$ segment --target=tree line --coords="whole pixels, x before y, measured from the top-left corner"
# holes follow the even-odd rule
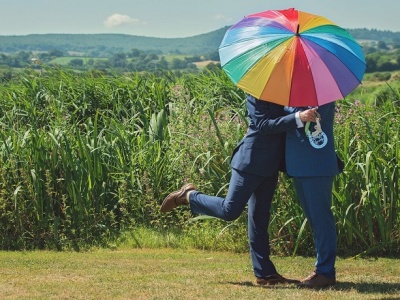
[[[145,51],[134,48],[126,52],[118,52],[103,58],[94,57],[86,58],[88,57],[77,56],[69,61],[65,67],[80,70],[108,70],[128,72],[156,71],[161,69],[176,70],[191,72],[198,72],[195,62],[210,61],[219,62],[218,50],[203,55],[183,56],[178,57],[167,60],[165,56],[156,51]],[[375,42],[363,45],[367,66],[366,73],[383,72],[388,72],[400,70],[400,44],[393,43],[389,44],[383,41],[377,41]],[[0,54],[0,69],[4,69],[2,79],[9,77],[11,72],[8,68],[24,68],[28,67],[40,69],[42,64],[53,66],[58,65],[52,62],[55,58],[64,57],[70,57],[69,54],[57,49],[37,53],[26,51],[20,51],[16,53],[7,54],[3,53]],[[208,67],[214,67],[220,65],[217,63]]]
[[[196,62],[209,61],[219,61],[218,51],[202,55],[184,56],[178,56],[169,60],[164,56],[151,51],[144,51],[136,49],[132,49],[127,52],[119,52],[114,54],[107,58],[90,58],[77,56],[69,61],[64,67],[80,70],[89,70],[93,69],[100,70],[108,70],[128,72],[154,71],[159,69],[197,71]],[[28,67],[36,69],[40,69],[42,65],[59,66],[57,63],[52,62],[54,59],[62,57],[70,57],[69,55],[60,50],[55,49],[45,52],[35,54],[31,52],[21,51],[14,54],[0,54],[0,68],[24,68]]]

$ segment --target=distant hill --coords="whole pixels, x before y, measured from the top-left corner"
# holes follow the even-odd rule
[[[199,55],[216,51],[221,42],[226,31],[229,27],[228,26],[208,33],[185,38],[160,38],[119,34],[33,34],[21,36],[0,36],[0,52],[5,53],[13,53],[23,51],[40,51],[59,50],[65,52],[73,52],[93,56],[106,56],[115,53],[122,52],[126,52],[132,49],[136,49],[146,51],[154,51],[155,53],[164,54],[173,53],[180,54]],[[385,41],[400,41],[400,32],[396,32],[365,29],[348,29],[349,32],[355,39]]]
[[[72,52],[93,53],[100,52],[107,53],[126,52],[134,48],[139,50],[159,52],[164,54],[173,53],[197,55],[216,51],[228,27],[226,27],[215,31],[203,34],[185,38],[159,38],[120,34],[33,34],[21,36],[0,36],[0,52],[11,53],[22,51],[47,51],[56,49],[66,52]]]

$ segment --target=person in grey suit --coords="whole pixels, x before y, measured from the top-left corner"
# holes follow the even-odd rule
[[[314,271],[307,277],[300,282],[299,287],[318,288],[334,285],[336,281],[335,267],[336,251],[336,227],[334,217],[331,208],[332,189],[334,177],[343,170],[343,163],[336,155],[333,131],[335,110],[335,102],[318,106],[316,123],[311,124],[311,128],[306,124],[305,128],[294,128],[286,132],[286,173],[293,178],[294,185],[301,205],[310,225],[312,230],[317,258]],[[285,108],[291,114],[302,109]]]
[[[272,285],[280,283],[294,283],[299,282],[284,277],[279,274],[270,258],[270,251],[268,231],[271,204],[277,184],[279,171],[284,162],[285,142],[285,132],[298,127],[309,121],[315,121],[315,108],[301,111],[287,115],[283,106],[260,100],[248,95],[247,100],[247,106],[249,121],[249,125],[247,133],[234,150],[231,161],[231,178],[227,194],[225,198],[203,194],[191,183],[184,185],[180,190],[170,193],[164,200],[161,206],[161,212],[167,212],[181,205],[189,205],[192,213],[212,216],[229,221],[238,218],[248,204],[248,235],[253,269],[257,284],[266,285]]]

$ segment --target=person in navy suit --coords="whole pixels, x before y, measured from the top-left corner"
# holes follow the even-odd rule
[[[307,277],[300,282],[299,287],[319,288],[333,285],[336,281],[335,267],[336,251],[336,227],[334,217],[331,209],[333,178],[343,170],[343,162],[336,156],[333,129],[335,110],[335,102],[318,106],[316,123],[306,124],[304,128],[292,128],[286,132],[286,173],[293,178],[294,185],[301,205],[311,227],[316,251],[316,258],[315,270]],[[300,109],[290,108],[285,108],[291,114]]]
[[[279,171],[284,162],[285,144],[285,132],[296,128],[309,121],[315,121],[315,108],[297,112],[287,115],[283,106],[260,100],[248,95],[247,102],[249,125],[247,133],[234,150],[231,161],[231,178],[227,194],[225,198],[207,195],[197,191],[195,186],[190,183],[183,186],[180,190],[170,193],[164,200],[161,206],[161,212],[167,212],[181,205],[190,205],[191,211],[195,214],[212,216],[229,221],[237,219],[248,204],[248,235],[253,269],[257,284],[266,285],[272,285],[280,283],[294,283],[299,282],[284,277],[279,274],[270,258],[270,251],[268,231],[271,204],[277,184]]]

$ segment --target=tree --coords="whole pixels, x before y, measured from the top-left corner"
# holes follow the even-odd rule
[[[125,68],[127,64],[126,58],[126,54],[124,53],[116,53],[118,54],[114,54],[109,60],[110,62],[113,67],[121,68]]]
[[[164,56],[162,56],[158,63],[160,66],[166,69],[167,69],[169,65],[168,62]]]
[[[27,63],[29,64],[30,63],[30,59],[31,53],[29,52],[21,51],[17,53],[16,58],[17,59],[22,63]]]
[[[368,56],[365,58],[366,62],[366,72],[371,73],[375,72],[377,69],[377,61],[374,57],[370,56]]]
[[[74,67],[82,67],[84,64],[82,59],[72,59],[69,63],[68,65]]]
[[[141,53],[140,50],[139,50],[135,48],[134,48],[132,49],[131,50],[131,51],[129,55],[131,57],[139,57],[140,53]]]
[[[109,60],[104,60],[99,59],[95,60],[93,67],[96,69],[106,69],[112,66],[111,65],[111,64]]]
[[[209,53],[206,55],[205,56],[207,60],[218,61],[220,60],[219,53],[218,51],[214,51],[214,52]]]
[[[186,68],[187,64],[186,62],[182,60],[177,58],[173,58],[172,62],[171,63],[171,68],[174,69],[182,69]]]
[[[387,71],[392,71],[396,70],[397,66],[397,63],[395,64],[389,61],[386,61],[384,62],[379,65],[378,66],[378,70],[382,72]]]
[[[157,54],[153,53],[152,53],[148,55],[148,59],[152,61],[158,60],[159,58],[159,56]]]
[[[219,70],[221,67],[220,63],[210,63],[206,65],[204,69],[204,70],[213,71],[211,72]]]
[[[63,51],[57,49],[53,49],[53,50],[48,51],[48,55],[51,57],[63,57],[64,55]]]
[[[378,49],[387,50],[388,50],[388,48],[387,44],[383,41],[379,41],[377,45]]]

